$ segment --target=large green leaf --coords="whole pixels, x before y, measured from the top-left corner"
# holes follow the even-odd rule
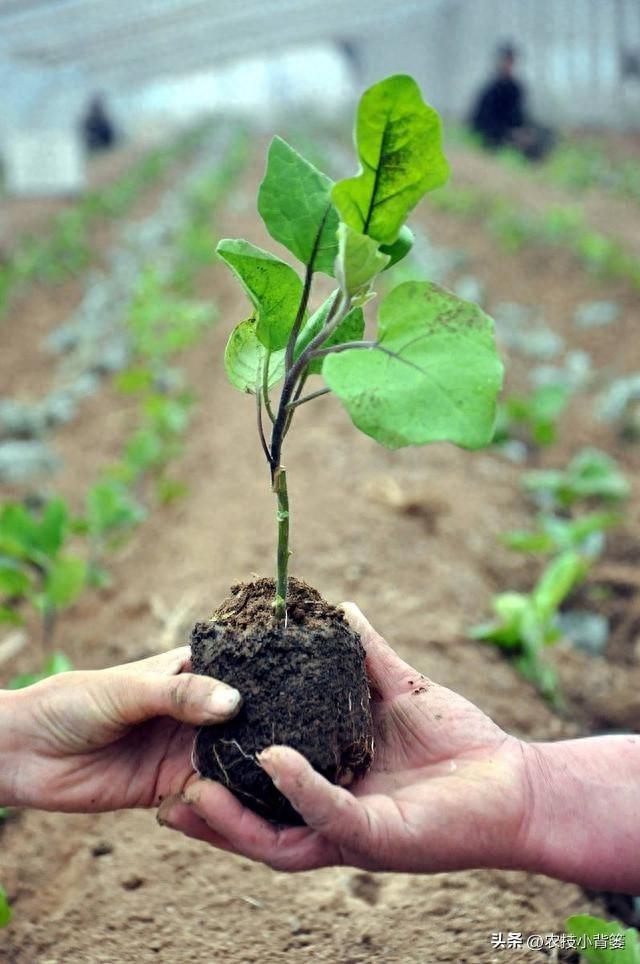
[[[281,138],[275,137],[270,146],[265,176],[260,186],[258,197],[258,210],[271,237],[285,246],[304,264],[332,276],[337,249],[336,233],[338,225],[338,215],[331,202],[332,180],[319,171]]]
[[[240,323],[232,332],[227,343],[224,358],[225,369],[229,380],[233,386],[244,392],[255,393],[257,384],[262,385],[264,366],[269,353],[257,336],[256,330],[257,320],[253,317]],[[285,349],[269,354],[269,365],[268,388],[272,387],[283,377],[284,369]]]
[[[474,449],[489,444],[493,433],[497,394],[501,386],[503,369],[495,349],[492,320],[475,305],[460,299],[435,284],[424,282],[407,282],[397,286],[380,306],[378,342],[382,349],[354,349],[326,356],[323,367],[323,374],[329,387],[339,396],[357,427],[389,448],[447,440],[466,448]]]
[[[302,281],[291,266],[269,253],[244,240],[225,239],[220,241],[216,249],[221,258],[228,264],[242,284],[257,312],[256,334],[264,346],[274,351],[285,347],[296,316],[302,293]]]
[[[366,235],[360,233],[344,223],[340,223],[338,230],[338,257],[336,263],[336,272],[341,288],[350,296],[357,297],[366,293],[372,281],[388,264],[391,256],[380,253],[378,243]]]
[[[356,146],[362,169],[357,176],[338,182],[333,189],[332,198],[344,222],[384,244],[393,244],[406,217],[426,192],[442,184],[448,176],[448,166],[441,147],[442,135],[440,118],[436,111],[423,101],[418,85],[410,76],[394,75],[371,87],[363,96],[359,104],[356,126]]]
[[[321,346],[326,347],[362,339],[365,325],[364,316],[361,308],[355,307],[349,312],[335,330]],[[322,304],[306,323],[299,336],[296,345],[296,358],[299,356],[325,325],[336,296],[335,292]],[[314,359],[309,365],[308,370],[310,374],[321,372],[324,359]]]

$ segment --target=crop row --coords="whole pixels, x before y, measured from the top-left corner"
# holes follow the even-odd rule
[[[42,235],[26,235],[17,242],[0,268],[0,317],[5,313],[14,294],[32,282],[55,284],[69,277],[76,275],[90,264],[92,258],[91,231],[102,219],[115,220],[125,215],[135,203],[142,193],[158,182],[179,162],[192,155],[202,140],[206,130],[200,128],[188,132],[171,144],[156,147],[148,151],[114,182],[104,187],[88,191],[76,204],[53,217],[51,228]]]

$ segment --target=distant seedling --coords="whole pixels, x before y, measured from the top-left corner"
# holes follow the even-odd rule
[[[562,636],[557,624],[557,618],[560,607],[570,593],[585,577],[589,568],[589,561],[579,552],[569,549],[553,560],[545,569],[531,593],[505,592],[494,597],[491,604],[496,618],[471,629],[472,638],[492,644],[502,649],[522,675],[527,679],[549,700],[557,701],[559,696],[557,675],[554,668],[544,660],[545,649],[559,640]]]
[[[542,447],[553,444],[558,438],[558,421],[565,409],[571,396],[571,391],[567,386],[553,384],[539,387],[528,396],[513,395],[504,399],[498,407],[498,415],[494,439],[494,444],[501,444],[514,438],[533,446]]]
[[[578,453],[571,461],[565,470],[544,470],[528,473],[524,478],[524,486],[543,505],[551,507],[567,508],[579,501],[587,500],[609,502],[621,502],[629,496],[629,485],[619,469],[615,460],[602,451],[592,448],[587,448]]]
[[[45,665],[40,673],[26,674],[11,681],[10,685],[15,689],[71,667],[64,654],[52,651],[55,624],[60,611],[70,605],[80,594],[87,582],[87,567],[84,560],[67,551],[68,542],[76,528],[67,506],[61,498],[51,499],[41,510],[31,510],[19,503],[7,503],[0,510],[0,622],[18,625],[24,621],[26,609],[31,608],[38,616],[45,659]]]
[[[362,646],[339,613],[313,589],[288,575],[290,512],[283,448],[299,407],[331,392],[341,401],[356,428],[390,449],[447,440],[470,450],[490,444],[503,369],[495,350],[492,321],[476,306],[429,282],[405,282],[389,291],[379,308],[375,335],[366,337],[364,308],[373,299],[375,278],[410,252],[413,237],[404,220],[424,194],[443,183],[449,170],[441,148],[441,121],[409,76],[393,76],[367,90],[360,102],[354,135],[361,168],[357,175],[335,183],[279,137],[272,141],[257,206],[269,234],[303,265],[302,278],[288,261],[245,240],[222,240],[216,249],[243,287],[252,311],[232,332],[225,353],[225,369],[232,386],[255,397],[255,421],[277,504],[278,541],[275,577],[236,587],[209,622],[196,624],[192,637],[193,668],[235,684],[246,697],[242,711],[230,725],[199,730],[195,756],[199,771],[226,784],[250,807],[276,820],[297,822],[299,818],[258,765],[254,755],[273,741],[296,746],[329,779],[346,784],[369,768],[373,754],[369,699]],[[316,274],[336,278],[336,291],[314,308],[310,303]],[[342,499],[348,480],[336,482],[335,499]],[[319,377],[321,387],[309,387]]]

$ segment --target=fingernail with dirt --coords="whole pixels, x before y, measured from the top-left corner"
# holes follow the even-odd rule
[[[156,819],[158,824],[163,827],[166,826],[172,829],[175,824],[175,819],[172,820],[172,813],[180,802],[180,797],[173,795],[164,799],[158,808],[156,815]]]
[[[218,683],[214,687],[207,701],[208,708],[215,717],[227,717],[236,713],[240,706],[242,701],[241,695],[239,691],[223,683]]]
[[[260,765],[269,775],[275,786],[278,787],[279,776],[276,762],[274,758],[275,754],[271,749],[267,748],[256,755],[257,760]]]

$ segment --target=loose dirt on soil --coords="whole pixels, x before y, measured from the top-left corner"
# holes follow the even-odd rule
[[[0,935],[0,957],[11,964],[92,964],[284,961],[490,964],[508,953],[510,962],[544,960],[539,951],[492,951],[492,931],[559,932],[572,912],[603,912],[603,904],[570,885],[520,873],[481,871],[425,877],[369,874],[341,867],[287,876],[158,828],[153,812],[79,816],[27,812],[9,821],[2,831],[2,880],[15,908],[14,923]],[[329,396],[299,410],[286,453],[292,515],[292,572],[315,586],[332,603],[354,598],[376,627],[416,670],[465,695],[511,732],[528,739],[556,739],[593,730],[587,667],[598,680],[599,699],[614,706],[625,692],[637,727],[638,654],[615,681],[609,663],[559,648],[555,659],[583,700],[576,722],[556,716],[493,649],[468,641],[467,629],[484,617],[493,591],[533,584],[532,566],[500,546],[499,532],[531,525],[534,513],[518,487],[522,469],[489,450],[472,454],[444,445],[390,453],[354,430],[339,403]],[[176,474],[190,483],[187,497],[156,511],[112,561],[112,587],[86,596],[62,621],[58,643],[79,667],[101,667],[183,643],[195,619],[205,620],[233,583],[272,571],[275,543],[275,503],[255,432],[253,401],[237,394],[223,376],[222,355],[229,330],[248,310],[219,266],[201,280],[199,295],[217,301],[221,320],[183,362],[200,400]],[[615,373],[639,367],[633,300],[626,289],[605,288],[624,303],[624,314],[613,330],[585,333],[570,328],[574,304],[606,290],[556,253],[530,252],[512,259],[496,251],[481,229],[428,209],[418,216],[436,242],[468,250],[471,269],[488,283],[488,300],[533,303],[578,347],[587,344],[597,365]],[[66,464],[56,483],[78,508],[87,485],[119,449],[131,425],[131,403],[107,388],[55,437]],[[589,404],[581,397],[562,423],[561,441],[540,463],[562,465],[585,441],[597,441],[619,457],[634,487],[625,544],[638,547],[637,450],[619,446],[610,431],[593,423]],[[10,331],[21,377],[28,383],[44,324],[32,309],[13,319]],[[226,234],[265,244],[257,219],[238,203],[237,193],[219,220]],[[1,668],[3,681],[34,663],[34,647]],[[509,360],[511,389],[523,386],[527,365],[515,357]],[[261,161],[242,187],[253,198]]]

